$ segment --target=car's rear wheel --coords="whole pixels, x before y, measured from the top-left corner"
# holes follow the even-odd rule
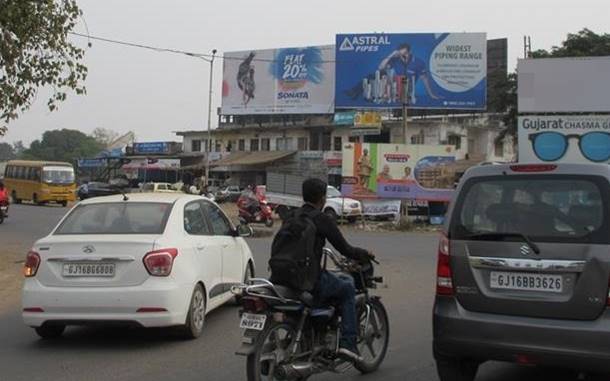
[[[440,381],[473,381],[475,378],[479,367],[479,363],[471,360],[447,358],[437,358],[436,360],[437,370]]]
[[[206,300],[204,291],[202,285],[198,283],[193,292],[187,315],[186,321],[184,326],[180,327],[180,335],[186,339],[194,339],[199,337],[202,333],[205,319]]]
[[[41,326],[35,328],[36,333],[43,339],[56,339],[62,336],[62,335],[65,330],[65,325],[53,324],[44,324]]]

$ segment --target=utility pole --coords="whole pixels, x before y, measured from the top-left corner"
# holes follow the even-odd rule
[[[531,40],[531,36],[524,36],[524,58],[526,59],[531,57],[531,47],[532,49]]]
[[[213,48],[212,52],[212,56],[210,60],[209,91],[208,107],[207,124],[206,162],[205,171],[205,181],[204,186],[208,186],[209,182],[210,162],[210,154],[212,150],[211,133],[211,119],[212,105],[213,83],[213,75],[214,61],[217,50]]]

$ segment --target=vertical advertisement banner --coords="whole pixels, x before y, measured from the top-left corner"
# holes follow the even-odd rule
[[[334,46],[315,46],[315,47],[257,50],[225,53],[224,57],[221,114],[226,115],[265,114],[298,114],[309,113],[332,114],[334,110],[334,69],[335,51]]]
[[[360,199],[408,199],[434,201],[449,201],[452,197],[455,180],[455,172],[452,164],[456,161],[454,146],[426,145],[380,144],[372,143],[351,143],[344,146],[343,151],[342,175],[343,179],[342,192],[345,196]]]
[[[336,36],[336,90],[335,95],[337,108],[402,108],[403,100],[412,108],[465,109],[486,109],[487,50],[486,33],[443,33],[441,34],[345,34]]]
[[[556,116],[525,116],[519,117],[518,126],[519,162],[528,163],[610,163],[610,115]]]

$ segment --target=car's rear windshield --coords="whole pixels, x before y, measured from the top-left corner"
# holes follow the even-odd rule
[[[172,205],[167,203],[139,202],[118,202],[114,203],[105,203],[81,205],[77,206],[66,218],[56,230],[54,234],[62,235],[75,234],[160,234],[164,231]]]
[[[534,241],[553,242],[576,242],[609,243],[608,218],[609,182],[603,178],[593,176],[541,175],[526,176],[501,176],[473,178],[464,185],[456,202],[456,206],[451,220],[450,234],[453,239],[465,239],[469,238],[518,233],[526,235]]]

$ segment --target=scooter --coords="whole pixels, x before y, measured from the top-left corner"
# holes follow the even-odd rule
[[[8,212],[9,204],[8,200],[0,200],[0,223],[1,225],[8,216]]]
[[[250,206],[254,201],[245,196],[241,196],[238,200],[237,204],[239,213],[239,217],[243,219],[247,223],[264,223],[268,227],[272,227],[274,223],[273,217],[273,213],[271,209],[265,200],[259,200],[258,205],[254,207]],[[253,213],[252,209],[256,209]]]

